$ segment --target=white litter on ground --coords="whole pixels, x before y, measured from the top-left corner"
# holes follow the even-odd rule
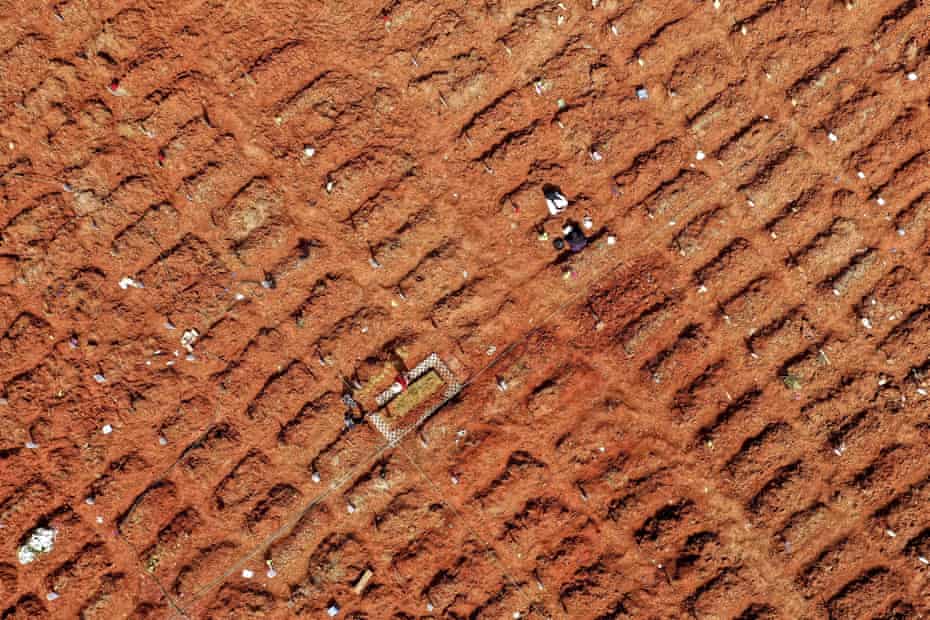
[[[641,87],[636,89],[636,95],[639,100],[648,100],[649,96],[648,91],[645,87]]]
[[[18,557],[20,564],[28,564],[32,562],[41,554],[49,553],[53,548],[55,539],[58,531],[52,528],[38,527],[31,534],[26,543],[19,548],[18,553]]]
[[[704,160],[706,156],[704,152],[702,150],[698,150],[695,156],[695,158],[699,161],[700,161]]]
[[[327,613],[329,617],[333,617],[337,616],[340,610],[340,608],[336,605],[334,604],[327,608]]]
[[[831,142],[835,142],[834,143],[838,141],[838,137],[833,133],[832,132],[828,134],[828,138]]]
[[[918,75],[914,72],[909,72],[907,75],[907,79],[910,81],[915,81],[918,79]]]
[[[53,601],[59,598],[59,594],[55,592],[50,592],[46,594],[46,599],[49,601]]]
[[[28,449],[36,449],[40,446],[35,442],[30,440],[25,443],[25,447]]]
[[[144,288],[144,285],[140,282],[131,277],[127,276],[121,279],[118,284],[121,289],[125,290],[130,287],[135,288]]]
[[[305,146],[303,149],[303,153],[305,157],[310,158],[312,158],[315,154],[315,148],[314,148],[310,146]]]
[[[193,345],[200,336],[199,330],[192,328],[184,332],[180,340],[181,346],[191,354],[193,351]]]
[[[247,579],[251,579],[254,575],[254,573],[251,569],[244,568],[241,573],[243,578]]]
[[[104,375],[100,373],[96,373],[93,377],[96,382],[99,383],[103,383],[107,380],[106,379]]]
[[[102,427],[101,432],[105,435],[112,433],[113,429],[111,425],[107,424]]]

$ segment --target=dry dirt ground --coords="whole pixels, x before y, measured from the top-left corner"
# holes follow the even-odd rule
[[[928,411],[930,160],[930,4],[925,0],[613,0],[133,1],[62,0],[56,3],[5,0],[0,7],[0,608],[4,618],[327,618],[443,618],[920,618],[930,613],[930,417]],[[368,422],[346,429],[341,395],[351,388],[368,411],[396,368],[410,368],[435,351],[465,388],[395,446]],[[541,233],[557,234],[564,218],[549,216],[541,193],[544,183],[557,184],[572,203],[565,216],[593,218],[592,244],[579,254],[559,256]],[[17,553],[38,526],[56,531],[53,550],[21,565]],[[189,355],[180,338],[197,329]]]

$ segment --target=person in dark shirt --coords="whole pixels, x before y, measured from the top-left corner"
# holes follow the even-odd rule
[[[553,241],[553,245],[557,250],[562,251],[567,245],[570,252],[579,252],[587,246],[588,240],[577,223],[569,221],[562,229],[564,238],[558,238]]]

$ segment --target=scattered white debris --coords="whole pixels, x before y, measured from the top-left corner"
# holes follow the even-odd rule
[[[427,602],[426,607],[426,608],[428,612],[432,612],[434,608],[434,607],[431,602]]]
[[[41,527],[37,527],[30,535],[26,543],[19,548],[18,553],[18,557],[20,564],[28,564],[32,562],[37,558],[39,554],[44,554],[50,552],[53,548],[55,539],[58,531],[52,528]]]
[[[514,611],[512,616],[514,619],[515,620],[519,620],[521,617],[521,613],[518,611]]]
[[[905,229],[901,228],[898,228],[896,231],[899,236],[905,236],[906,234],[906,233]]]
[[[590,156],[593,161],[598,162],[602,160],[603,158],[602,154],[598,151],[593,149],[590,152]]]
[[[919,556],[918,559],[920,562],[926,565],[930,564],[930,560],[924,556]]]
[[[639,100],[647,100],[649,97],[648,90],[644,87],[640,87],[636,89],[636,95]]]
[[[127,276],[121,279],[118,284],[121,289],[125,290],[130,287],[139,289],[144,288],[144,285],[140,282],[131,277]]]
[[[40,446],[35,442],[31,440],[30,440],[25,443],[25,447],[32,450],[36,449]]]
[[[346,506],[348,514],[352,514],[356,512],[356,508],[353,503],[349,502],[347,502]]]
[[[916,393],[922,396],[926,396],[928,392],[927,391],[926,389],[922,388],[917,388]]]
[[[878,197],[876,201],[879,206],[884,206],[886,202],[885,201],[882,197]]]
[[[695,156],[695,158],[699,161],[700,161],[704,160],[706,156],[704,152],[702,150],[698,150]]]
[[[589,229],[593,228],[593,220],[591,216],[587,215],[585,215],[583,219],[583,224],[584,228]]]
[[[867,317],[863,317],[861,320],[861,324],[867,329],[872,329],[872,323]]]
[[[369,260],[369,265],[370,263],[371,267],[376,269],[381,268],[381,264],[373,257],[372,256]]]
[[[919,78],[916,72],[909,72],[907,75],[907,79],[910,81],[915,81]]]
[[[327,609],[327,613],[329,617],[333,617],[337,616],[340,610],[340,608],[335,604],[331,604]]]
[[[261,286],[266,289],[270,289],[274,288],[274,281],[272,278],[268,277],[261,281]]]
[[[707,292],[708,289],[707,289],[706,285],[702,284],[697,288],[698,293],[702,294]]]
[[[459,478],[453,475],[452,477],[451,475],[451,483],[454,485],[458,485],[459,483]]]
[[[321,477],[319,473],[320,472],[314,471],[311,476],[311,478],[314,483],[318,483],[321,481]]]
[[[273,578],[277,576],[277,571],[272,567],[270,559],[268,562],[268,568],[266,572],[266,576],[269,578]]]
[[[857,177],[860,179],[865,179],[865,173],[861,171],[858,171],[857,173]]]
[[[303,149],[303,155],[308,158],[312,158],[315,154],[316,150],[312,146],[306,145],[305,145]]]
[[[493,355],[496,351],[496,346],[492,345],[487,348],[486,353],[489,356]]]
[[[746,25],[742,25],[740,29],[740,33],[744,36],[748,34],[748,29]]]
[[[894,538],[898,535],[891,529],[886,529],[885,532],[889,537]]]
[[[199,331],[195,328],[191,328],[184,332],[180,340],[181,346],[191,354],[193,351],[193,344],[196,342],[200,335]]]
[[[832,142],[834,142],[834,143],[838,141],[838,137],[834,133],[830,132],[828,135],[828,139]]]
[[[254,573],[251,569],[244,568],[241,573],[242,577],[246,579],[250,579],[254,577]]]
[[[102,427],[101,431],[104,435],[108,435],[108,434],[112,433],[113,429],[111,425],[110,424],[106,424]]]
[[[610,245],[615,245],[616,243],[616,236],[610,234],[607,238],[607,244]]]
[[[497,387],[501,392],[505,392],[508,388],[508,384],[506,380],[502,377],[497,377],[496,381]]]
[[[241,301],[245,299],[245,295],[244,294],[240,292],[241,293],[236,293],[236,295],[234,297],[236,301]]]
[[[159,436],[158,441],[159,445],[164,446],[168,444],[168,439],[163,436]]]
[[[95,500],[93,496],[89,496],[85,498],[85,503],[88,505],[93,505],[95,504]]]
[[[96,382],[99,383],[103,383],[107,380],[106,379],[104,375],[100,373],[96,373],[93,377]]]
[[[175,325],[169,320],[165,322],[164,327],[169,330],[173,330],[176,329]]]
[[[842,456],[846,449],[846,447],[844,443],[833,448],[833,453],[837,456]]]
[[[619,34],[619,30],[616,24],[612,23],[610,27],[611,32],[614,36],[618,36]]]
[[[713,7],[715,10],[719,10],[721,5],[720,0],[713,0]]]
[[[333,181],[328,181],[326,184],[325,189],[327,193],[331,193],[333,190],[335,186],[335,182]]]
[[[59,598],[59,594],[55,592],[50,592],[46,594],[46,599],[49,601],[53,601]]]
[[[97,516],[95,519],[96,523],[99,524],[103,524],[104,522],[104,520],[102,516]]]

